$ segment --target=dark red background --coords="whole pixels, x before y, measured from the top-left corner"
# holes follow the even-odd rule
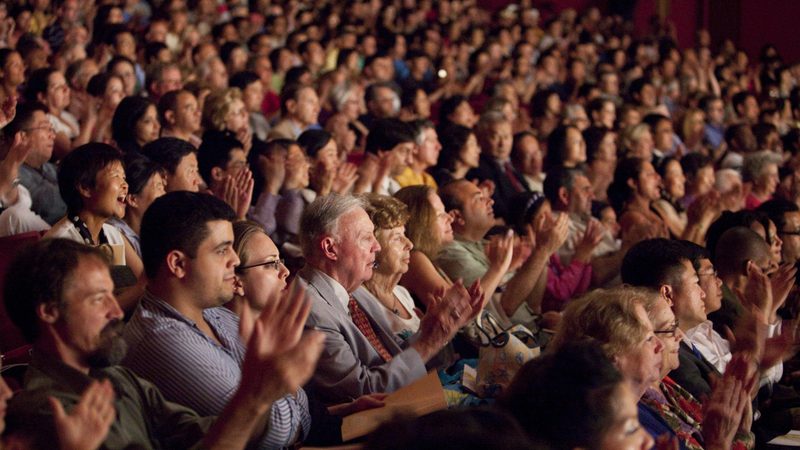
[[[684,48],[694,45],[695,38],[694,33],[697,28],[704,27],[709,29],[715,44],[726,38],[732,39],[737,46],[743,49],[752,57],[756,57],[761,47],[766,43],[775,44],[787,63],[800,62],[800,1],[794,0],[666,0],[669,10],[668,18],[676,25],[680,47]],[[589,6],[599,6],[604,13],[614,0],[550,0],[545,2],[533,1],[534,6],[544,11],[552,9],[557,12],[570,7],[580,11]],[[648,20],[656,11],[657,0],[635,0],[634,21],[638,32],[646,31]],[[490,8],[501,7],[511,2],[501,0],[482,0],[478,2]]]

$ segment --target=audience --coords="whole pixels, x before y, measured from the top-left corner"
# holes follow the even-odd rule
[[[391,421],[364,441],[367,448],[650,448],[761,448],[774,436],[800,427],[800,400],[790,376],[800,364],[793,356],[800,234],[800,91],[797,64],[768,44],[759,55],[748,55],[723,36],[699,29],[691,46],[663,19],[633,26],[626,5],[579,10],[518,4],[490,11],[472,2],[238,2],[231,3],[131,0],[124,5],[14,0],[0,6],[0,238],[8,271],[0,323],[16,322],[33,350],[0,348],[27,365],[2,373],[16,392],[0,442],[11,448],[183,447],[278,448],[342,443],[342,416],[383,405],[383,398],[436,370],[450,405],[479,403],[461,383],[466,365],[483,377],[494,350],[516,340],[545,352],[522,369],[496,408],[475,408]],[[121,335],[131,347],[122,369]],[[0,407],[9,396],[0,382]]]

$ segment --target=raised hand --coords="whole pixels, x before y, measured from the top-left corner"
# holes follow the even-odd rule
[[[357,167],[351,163],[344,163],[337,168],[335,177],[334,177],[332,185],[332,191],[341,194],[348,194],[358,178]]]
[[[4,128],[14,119],[16,112],[17,100],[16,96],[8,96],[0,105],[0,129]]]
[[[591,260],[593,252],[602,240],[604,229],[603,225],[597,219],[591,218],[588,223],[585,231],[582,237],[576,246],[574,259],[580,262],[587,263]]]
[[[472,285],[468,291],[464,286],[460,278],[441,295],[429,295],[428,311],[421,320],[419,329],[421,337],[411,346],[416,348],[423,360],[427,361],[449,342],[458,330],[471,321],[480,312],[483,301],[483,295],[478,282]]]
[[[793,264],[784,264],[774,273],[769,276],[773,297],[773,301],[771,313],[772,323],[774,320],[778,309],[780,309],[784,304],[794,284],[797,271]]]
[[[754,387],[757,380],[755,365],[748,362],[745,355],[737,354],[727,367],[724,375],[715,384],[709,400],[705,404],[705,409],[703,427],[703,435],[707,449],[730,449],[735,433],[739,430],[743,414],[750,399],[749,393]]]
[[[278,194],[286,178],[287,164],[286,158],[281,156],[277,152],[267,156],[263,155],[259,155],[257,161],[258,170],[263,175],[265,182],[264,189],[274,195]]]
[[[276,400],[287,394],[296,392],[311,376],[323,347],[324,335],[315,331],[303,332],[303,328],[310,310],[310,304],[303,289],[295,284],[281,300],[268,303],[254,324],[250,338],[247,344],[247,350],[243,364],[240,390],[264,407],[262,413]]]
[[[561,245],[563,245],[567,238],[570,220],[566,214],[559,214],[543,226],[541,230],[537,235],[536,240],[539,246],[549,254],[555,253]]]
[[[66,413],[60,401],[50,396],[49,400],[55,423],[56,432],[59,442],[59,448],[63,450],[79,450],[96,449],[102,444],[116,415],[114,404],[114,388],[108,379],[101,381],[93,381],[82,395],[79,401],[72,409],[69,414]]]
[[[735,289],[736,293],[739,297],[743,305],[749,308],[756,318],[765,325],[769,325],[773,302],[772,286],[768,277],[764,274],[760,268],[751,261],[747,262],[747,272],[748,278],[744,289]]]
[[[357,170],[357,180],[355,184],[354,193],[356,194],[363,193],[370,190],[373,185],[375,184],[378,173],[378,168],[379,164],[377,156],[371,153],[367,153]]]
[[[505,274],[509,269],[513,257],[514,243],[514,234],[512,230],[508,230],[506,234],[501,236],[499,235],[492,236],[485,248],[486,255],[489,261],[490,267]]]

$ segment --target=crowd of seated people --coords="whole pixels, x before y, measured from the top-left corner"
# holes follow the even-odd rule
[[[697,30],[693,46],[679,45],[672,26],[659,18],[647,31],[600,9],[537,9],[528,1],[491,11],[470,0],[319,2],[14,0],[0,4],[0,243],[31,242],[2,257],[2,324],[0,348],[24,366],[0,377],[0,448],[285,448],[345,445],[342,428],[348,416],[385,405],[387,396],[438,371],[450,409],[419,418],[395,417],[357,443],[364,448],[753,449],[800,426],[800,361],[794,357],[800,301],[796,269],[800,257],[800,67],[767,42],[759,55],[748,55],[728,39],[713,45],[708,30]],[[465,367],[483,363],[487,320],[500,329],[527,330],[542,354],[525,363],[510,382],[487,395],[454,381]],[[4,340],[28,345],[9,349]]]

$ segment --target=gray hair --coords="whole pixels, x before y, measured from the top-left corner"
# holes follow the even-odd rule
[[[736,187],[740,185],[742,181],[739,172],[734,169],[722,169],[715,172],[715,188],[722,194],[728,193]]]
[[[767,150],[762,150],[745,156],[742,168],[742,175],[743,181],[755,181],[763,172],[769,164],[775,164],[779,166],[782,162],[782,159],[780,155],[774,152]]]
[[[334,107],[335,111],[341,111],[346,103],[353,95],[357,95],[356,88],[348,82],[341,84],[335,85],[331,90],[330,94],[330,98]]]
[[[300,231],[299,235],[301,248],[304,256],[308,259],[312,258],[316,251],[314,244],[325,235],[329,235],[338,240],[340,218],[355,208],[366,208],[366,201],[362,198],[332,193],[325,196],[319,197],[306,207],[300,219]]]

